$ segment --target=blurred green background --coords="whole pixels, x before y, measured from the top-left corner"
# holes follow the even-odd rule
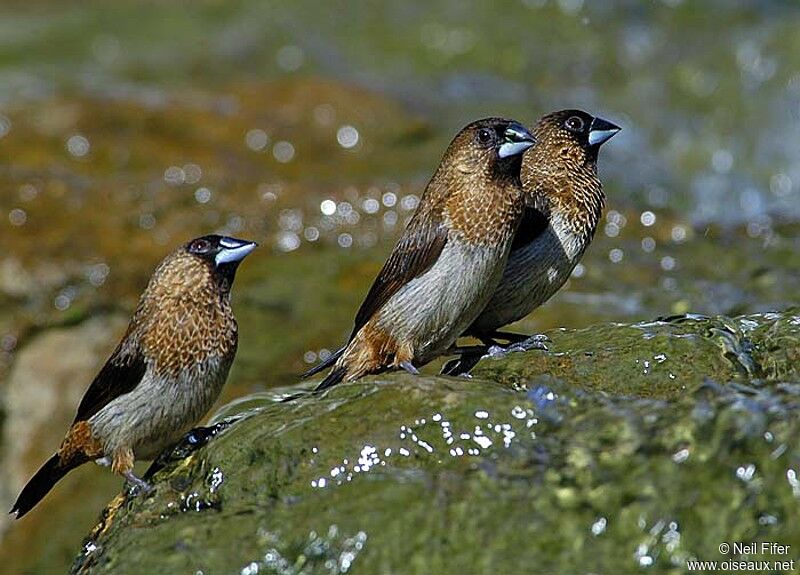
[[[679,313],[736,314],[778,310],[798,301],[800,196],[800,8],[796,2],[506,0],[490,3],[456,0],[380,4],[371,2],[237,1],[68,2],[4,1],[0,9],[0,389],[2,416],[0,502],[8,507],[29,473],[57,446],[81,394],[117,340],[155,264],[175,246],[192,237],[214,231],[260,241],[262,248],[242,266],[233,294],[241,332],[240,351],[222,401],[296,380],[296,375],[344,340],[357,306],[416,203],[449,140],[461,126],[478,117],[504,114],[531,125],[542,113],[574,106],[621,124],[624,130],[602,149],[599,166],[609,200],[597,238],[563,292],[515,328],[529,332],[560,326],[581,327],[608,321],[636,321]],[[0,518],[0,563],[12,573],[31,568],[64,572],[103,505],[120,485],[101,469],[82,469],[63,482],[43,505],[18,525]]]

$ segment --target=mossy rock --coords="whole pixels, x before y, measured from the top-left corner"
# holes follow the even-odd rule
[[[550,350],[521,353],[480,363],[473,379],[393,374],[339,386],[320,396],[305,395],[282,403],[282,392],[252,396],[229,406],[218,415],[219,432],[195,449],[189,442],[175,449],[153,476],[156,492],[149,496],[120,495],[107,509],[74,566],[74,573],[192,572],[222,573],[511,573],[534,568],[540,573],[635,572],[683,573],[690,558],[721,560],[720,542],[770,541],[788,544],[800,540],[800,526],[794,519],[800,499],[798,431],[800,426],[800,379],[796,359],[800,346],[800,314],[787,313],[731,318],[676,318],[670,321],[550,333]],[[669,358],[649,371],[630,360],[661,354]]]

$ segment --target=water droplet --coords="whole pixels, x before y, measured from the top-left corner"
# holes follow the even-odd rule
[[[792,179],[787,174],[781,173],[776,173],[770,179],[770,191],[775,195],[779,197],[785,197],[791,193],[793,185]]]
[[[24,225],[27,221],[27,214],[24,209],[16,208],[11,210],[8,216],[11,225],[19,227]]]
[[[354,147],[358,144],[360,136],[356,128],[350,125],[344,125],[337,130],[337,143],[344,148],[349,149]]]
[[[183,184],[185,180],[185,174],[182,168],[177,166],[170,166],[165,170],[163,178],[166,183],[170,185],[175,185],[175,186]]]
[[[314,107],[313,114],[314,118],[317,123],[323,126],[330,126],[335,120],[335,109],[329,104],[322,104]]]
[[[196,164],[192,163],[188,163],[183,166],[184,176],[184,182],[188,184],[195,184],[201,180],[202,174],[202,170],[200,166]]]
[[[388,227],[392,227],[396,225],[397,221],[397,216],[396,212],[392,211],[387,211],[383,217],[384,224]]]
[[[395,206],[397,201],[397,197],[395,193],[391,192],[385,192],[382,197],[382,202],[385,207],[391,207]]]
[[[329,199],[325,199],[320,204],[320,209],[321,213],[328,216],[332,215],[336,212],[337,206],[335,201]]]
[[[712,167],[717,173],[722,174],[728,173],[733,168],[734,160],[732,153],[725,149],[720,149],[715,151],[712,155],[711,161]]]
[[[54,300],[54,306],[60,311],[64,311],[70,307],[71,303],[71,298],[66,294],[63,293],[56,296]]]
[[[79,134],[75,134],[68,139],[66,145],[67,151],[72,155],[76,157],[84,157],[90,152],[90,144],[87,138]]]
[[[401,201],[401,208],[406,211],[410,211],[414,210],[417,206],[419,202],[419,198],[414,194],[410,194],[403,197]]]
[[[276,160],[281,163],[288,163],[295,157],[295,148],[289,141],[278,141],[273,147],[273,155]]]
[[[156,219],[154,215],[150,213],[144,213],[139,216],[139,224],[140,228],[147,230],[152,229],[156,223]]]
[[[278,238],[277,242],[279,249],[285,252],[293,251],[299,247],[301,242],[300,239],[296,233],[288,231],[285,231],[278,234]]]
[[[617,237],[620,231],[619,227],[616,223],[610,222],[604,226],[604,232],[607,237]]]
[[[374,214],[378,212],[380,208],[380,202],[373,198],[366,198],[362,204],[362,208],[366,214]]]
[[[605,532],[607,525],[607,519],[604,517],[600,517],[593,523],[591,527],[591,531],[594,536],[598,536]]]
[[[204,204],[209,202],[212,196],[211,190],[205,187],[202,187],[195,190],[194,195],[195,200],[199,203]]]
[[[343,248],[348,248],[352,246],[353,240],[352,236],[348,233],[343,233],[338,236],[337,241],[338,245]]]
[[[748,464],[745,466],[741,466],[737,468],[736,473],[736,477],[742,481],[749,482],[753,477],[755,473],[756,469],[755,464]]]
[[[10,132],[12,125],[11,120],[4,115],[0,115],[0,138],[4,137]]]
[[[672,460],[676,463],[682,463],[687,460],[690,454],[689,449],[683,448],[672,455]]]
[[[279,49],[276,55],[276,61],[279,67],[287,71],[295,71],[301,67],[304,61],[304,52],[300,47],[293,45],[286,45]]]
[[[245,142],[248,148],[254,151],[262,151],[267,145],[269,141],[269,138],[265,131],[260,129],[250,129],[245,136]]]
[[[656,215],[651,211],[646,211],[641,214],[640,219],[642,226],[649,227],[655,224],[656,220]]]
[[[687,231],[685,227],[681,225],[675,225],[671,231],[671,237],[674,242],[679,243],[683,242],[687,236]]]
[[[110,272],[110,268],[106,263],[101,263],[89,267],[86,275],[88,280],[93,286],[97,287],[103,284],[106,280]]]

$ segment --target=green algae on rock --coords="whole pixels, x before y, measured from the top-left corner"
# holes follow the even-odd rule
[[[480,363],[473,379],[394,374],[338,386],[319,398],[310,395],[280,403],[281,393],[252,396],[218,414],[236,420],[197,450],[186,447],[153,476],[156,494],[146,497],[120,496],[107,511],[72,569],[76,573],[192,572],[289,573],[399,572],[406,573],[510,573],[530,564],[547,573],[604,572],[682,572],[689,558],[720,559],[718,545],[727,541],[771,541],[786,544],[800,540],[800,526],[793,518],[800,500],[800,369],[793,360],[800,349],[800,313],[789,312],[728,318],[674,318],[669,321],[550,333],[551,351],[532,351]],[[668,358],[661,364],[652,356],[663,352]]]

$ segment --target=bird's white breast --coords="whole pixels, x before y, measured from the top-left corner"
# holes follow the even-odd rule
[[[380,325],[388,327],[394,337],[400,341],[414,341],[416,359],[423,363],[444,352],[473,321],[498,285],[506,257],[507,245],[493,247],[471,244],[451,237],[434,265],[425,273],[407,283],[390,299],[381,311]]]
[[[584,252],[591,238],[589,234],[576,232],[561,214],[553,214],[548,227],[541,235],[527,245],[511,252],[500,283],[487,305],[473,325],[477,331],[490,332],[525,316],[550,298],[565,283]]]
[[[142,380],[133,390],[114,399],[89,420],[93,435],[103,443],[105,454],[111,454],[116,448],[131,447],[137,458],[152,459],[199,422],[217,399],[227,377],[232,358],[213,356],[206,360],[180,371],[177,377],[160,374],[150,363]]]

